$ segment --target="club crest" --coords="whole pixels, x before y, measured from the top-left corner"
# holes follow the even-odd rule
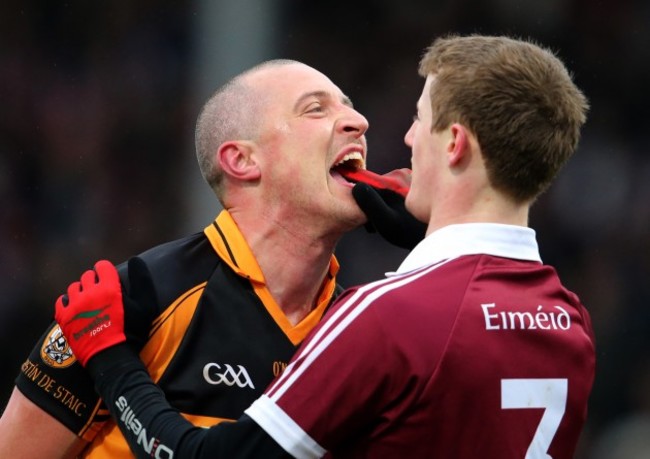
[[[44,341],[41,348],[41,357],[44,363],[54,368],[64,368],[68,367],[74,363],[76,359],[68,343],[59,326],[57,325],[49,332]]]

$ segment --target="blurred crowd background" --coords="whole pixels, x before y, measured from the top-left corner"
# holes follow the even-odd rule
[[[650,458],[650,135],[647,125],[650,120],[650,2],[639,0],[403,0],[261,0],[89,2],[24,2],[4,0],[0,6],[0,341],[4,357],[0,381],[0,405],[6,402],[20,365],[51,319],[54,299],[99,257],[119,262],[154,245],[203,229],[220,209],[200,177],[193,152],[193,126],[202,102],[226,79],[263,60],[280,57],[298,59],[323,71],[353,99],[355,106],[370,120],[368,168],[381,172],[409,165],[409,152],[403,143],[423,82],[417,74],[418,57],[436,36],[452,33],[506,34],[532,38],[558,52],[590,100],[592,107],[578,152],[565,168],[558,182],[534,206],[530,225],[537,229],[544,261],[556,266],[568,287],[579,294],[590,311],[597,337],[598,369],[587,423],[577,459],[635,459]],[[342,265],[342,283],[347,286],[374,279],[395,268],[406,253],[359,229],[342,240],[337,252]]]

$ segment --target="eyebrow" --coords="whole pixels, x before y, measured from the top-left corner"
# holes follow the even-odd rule
[[[300,105],[307,99],[314,97],[319,99],[323,99],[332,98],[331,93],[326,91],[318,90],[316,91],[312,91],[304,94],[299,97],[294,106],[294,110],[298,111]],[[344,95],[341,98],[341,103],[350,107],[353,108],[353,104],[350,98]]]

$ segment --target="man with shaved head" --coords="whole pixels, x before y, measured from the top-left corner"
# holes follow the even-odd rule
[[[297,61],[277,60],[260,64],[229,81],[211,96],[201,111],[196,128],[196,153],[202,173],[224,208],[203,231],[153,248],[118,266],[125,297],[133,300],[124,317],[126,335],[147,365],[148,372],[161,387],[173,406],[196,426],[207,426],[226,420],[234,420],[286,366],[293,353],[340,291],[335,281],[339,266],[332,252],[343,234],[367,222],[366,217],[352,196],[352,185],[338,171],[365,169],[367,120],[353,108],[350,100],[326,75]],[[43,335],[21,369],[17,384],[0,422],[0,457],[64,458],[69,457],[110,458],[131,456],[127,444],[94,390],[93,383],[71,351],[56,322]],[[25,441],[25,432],[30,432],[30,442]]]

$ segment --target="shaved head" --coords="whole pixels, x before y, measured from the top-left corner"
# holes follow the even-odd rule
[[[222,143],[233,140],[255,140],[257,136],[261,118],[263,113],[264,94],[248,83],[250,77],[268,68],[302,63],[291,60],[279,59],[264,62],[236,76],[227,82],[214,93],[204,105],[197,119],[195,134],[195,143],[197,159],[204,178],[221,200],[223,190],[221,189],[222,171],[216,159],[216,153]]]

